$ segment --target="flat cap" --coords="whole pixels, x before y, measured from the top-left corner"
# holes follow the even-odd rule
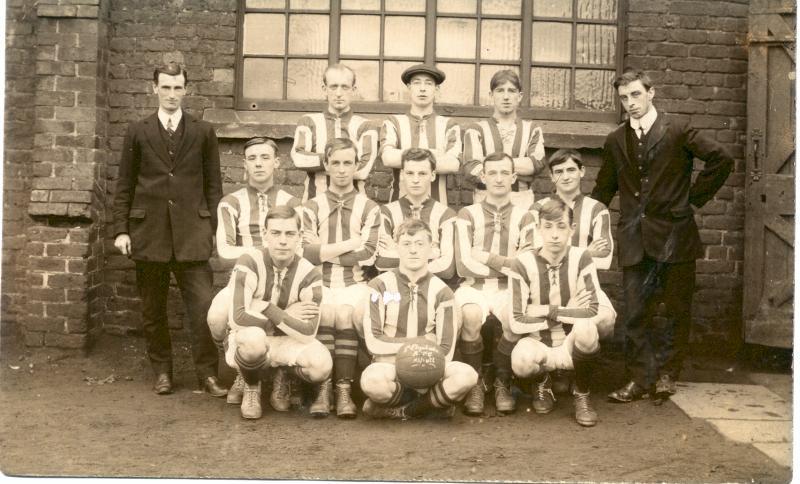
[[[401,75],[401,79],[404,84],[408,84],[413,76],[416,74],[428,74],[433,78],[437,85],[443,83],[446,77],[444,72],[434,66],[423,64],[417,64],[406,69]]]

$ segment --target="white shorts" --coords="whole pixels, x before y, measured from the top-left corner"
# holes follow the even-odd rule
[[[542,367],[543,371],[564,370],[570,370],[574,369],[572,354],[574,347],[575,334],[571,332],[563,341],[559,346],[551,347],[532,337],[523,337],[517,343],[512,352],[512,361],[515,352],[542,352],[547,356]]]
[[[353,311],[355,327],[359,337],[363,338],[363,320],[364,309],[369,299],[369,288],[367,284],[361,283],[357,283],[343,288],[333,288],[323,287],[323,295],[321,305],[326,305],[336,307],[343,305],[349,305],[355,310]]]
[[[285,366],[297,366],[297,360],[301,353],[315,346],[320,346],[322,350],[327,351],[319,341],[313,340],[306,342],[302,342],[289,336],[265,336],[265,340],[268,347],[266,358],[268,366],[274,367]],[[231,330],[226,339],[225,352],[225,360],[229,367],[238,369],[238,365],[235,361],[234,356],[238,345],[236,340],[237,330]]]
[[[476,304],[481,308],[482,314],[482,322],[486,320],[490,313],[493,314],[502,322],[506,319],[508,315],[507,311],[509,294],[508,289],[500,290],[476,289],[470,286],[461,286],[455,292],[455,299],[457,307],[461,310],[465,304]]]

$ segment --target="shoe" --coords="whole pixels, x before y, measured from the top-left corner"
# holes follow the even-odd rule
[[[545,414],[549,413],[553,410],[556,399],[552,390],[552,384],[549,372],[541,381],[534,383],[535,387],[532,389],[533,399],[532,405],[536,413],[541,414]]]
[[[436,408],[429,412],[428,415],[430,418],[439,419],[448,419],[452,418],[455,414],[455,405],[451,405],[441,408]]]
[[[223,397],[227,395],[228,389],[222,386],[216,376],[210,376],[200,381],[200,386],[202,390],[214,397]]]
[[[497,412],[508,413],[514,412],[515,408],[515,400],[511,392],[510,383],[503,381],[496,377],[494,381],[495,403]]]
[[[464,404],[464,413],[468,415],[474,415],[472,416],[482,415],[484,411],[484,383],[482,378],[480,378],[477,385],[472,388],[467,395]]]
[[[238,370],[235,379],[232,385],[227,394],[226,401],[229,404],[241,404],[243,399],[243,395],[245,383],[241,374]]]
[[[645,397],[647,394],[646,390],[634,381],[632,380],[624,386],[612,392],[608,395],[608,399],[613,402],[622,403],[628,403]]]
[[[589,392],[581,393],[576,391],[573,395],[575,410],[575,418],[578,424],[586,427],[590,427],[596,425],[598,417],[591,405]]]
[[[355,418],[357,413],[357,408],[351,397],[351,383],[347,380],[339,380],[336,384],[335,391],[336,409],[337,417],[342,418]]]
[[[318,393],[316,398],[312,403],[309,409],[310,414],[314,417],[319,418],[323,418],[329,415],[331,408],[331,403],[332,383],[331,379],[327,379],[318,385]]]
[[[290,408],[291,381],[285,368],[281,367],[275,368],[272,384],[272,389],[270,397],[270,404],[273,409],[279,412],[287,412]]]
[[[570,372],[563,370],[555,370],[552,374],[552,390],[554,394],[565,394],[570,393],[571,387],[571,376]]]
[[[256,419],[261,418],[262,414],[261,397],[261,383],[260,381],[255,385],[250,385],[245,383],[243,394],[243,399],[241,405],[241,416],[246,419]]]
[[[404,411],[407,405],[391,407],[377,404],[367,397],[362,407],[362,413],[370,418],[379,419],[396,419],[405,420],[406,418]]]
[[[655,385],[655,390],[654,394],[655,398],[664,400],[675,394],[677,390],[675,381],[670,375],[666,374],[662,374],[657,381]]]
[[[158,373],[156,377],[154,384],[153,389],[155,393],[161,395],[170,394],[173,392],[171,376],[167,373]]]

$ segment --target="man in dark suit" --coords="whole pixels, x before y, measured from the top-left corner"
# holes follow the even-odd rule
[[[620,195],[620,218],[618,226],[619,262],[623,269],[626,324],[625,354],[628,383],[608,396],[611,401],[628,402],[641,398],[652,389],[657,400],[663,400],[676,392],[675,380],[679,375],[688,344],[691,321],[691,306],[695,283],[695,262],[703,253],[692,206],[700,208],[713,197],[731,172],[733,161],[718,144],[675,118],[658,112],[652,103],[655,92],[649,77],[640,71],[627,70],[613,82],[622,105],[631,118],[607,136],[603,152],[604,161],[591,196],[608,206],[618,190]],[[704,167],[692,183],[693,161],[696,157],[704,162]],[[666,318],[654,318],[659,301],[665,304]]]
[[[196,371],[201,387],[213,396],[224,396],[228,392],[217,380],[218,355],[205,320],[212,297],[212,272],[208,263],[213,243],[212,235],[216,227],[216,209],[222,193],[217,139],[211,125],[187,114],[180,107],[186,91],[187,75],[185,70],[175,63],[154,69],[153,89],[159,100],[158,112],[129,126],[121,156],[116,194],[113,203],[115,246],[135,261],[137,286],[142,301],[143,327],[148,356],[156,375],[154,390],[158,395],[172,393],[172,365],[171,344],[166,311],[170,272],[174,274],[184,302],[190,326],[192,353]]]

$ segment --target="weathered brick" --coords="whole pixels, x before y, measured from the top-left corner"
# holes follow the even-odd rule
[[[69,349],[84,349],[88,344],[88,334],[84,333],[68,334],[50,333],[46,333],[45,338],[44,345],[48,347],[64,348]]]
[[[66,215],[72,217],[76,217],[91,218],[91,206],[87,204],[79,203],[69,203],[68,206]]]
[[[67,272],[72,273],[78,274],[82,274],[87,272],[87,260],[83,259],[79,259],[75,260],[71,260],[67,261]]]
[[[85,286],[87,280],[87,276],[83,274],[50,274],[47,279],[48,287],[55,288],[72,288]]]
[[[65,191],[59,190],[54,190],[50,192],[50,202],[70,202],[87,203],[91,202],[91,192],[84,191],[70,190]]]
[[[31,202],[28,207],[28,213],[31,215],[67,215],[67,204],[63,203],[47,203]]]
[[[648,51],[650,54],[669,57],[686,57],[689,51],[688,47],[682,44],[670,43],[651,43],[648,47]]]
[[[66,272],[66,261],[61,259],[46,257],[42,257],[30,256],[28,260],[28,268],[35,271],[54,272]]]
[[[26,330],[23,334],[24,344],[28,347],[40,347],[44,345],[44,333],[36,331],[30,331]]]
[[[67,5],[52,5],[38,4],[36,13],[39,18],[49,17],[64,18],[75,17],[77,13],[77,9],[75,6]]]
[[[36,61],[36,74],[41,75],[51,75],[70,76],[74,76],[76,72],[75,64],[71,62],[51,61]]]

